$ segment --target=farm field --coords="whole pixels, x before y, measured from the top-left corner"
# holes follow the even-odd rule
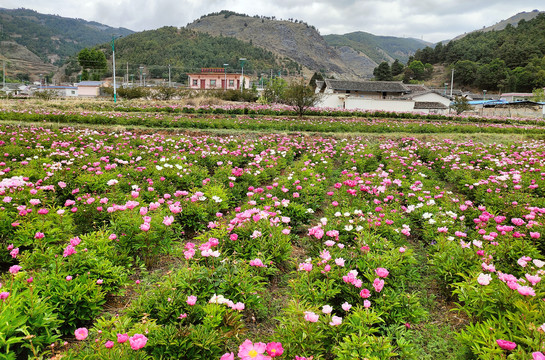
[[[2,103],[0,132],[0,359],[115,359],[545,359],[545,242],[544,238],[545,190],[545,125],[540,120],[394,115],[320,113],[298,120],[283,109],[200,108],[189,111],[171,105],[112,107],[82,103],[79,108],[43,103]]]

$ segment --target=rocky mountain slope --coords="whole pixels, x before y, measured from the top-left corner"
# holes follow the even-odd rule
[[[281,56],[290,58],[312,71],[322,71],[340,77],[353,77],[358,75],[358,70],[352,68],[346,64],[336,50],[327,44],[315,28],[304,23],[297,23],[289,21],[247,16],[226,11],[202,17],[186,26],[188,28],[196,31],[208,33],[213,36],[225,36],[234,37],[238,39],[266,49]]]
[[[123,28],[113,28],[100,23],[39,13],[33,10],[25,9],[8,9],[0,8],[0,41],[2,41],[2,55],[8,62],[8,69],[11,74],[27,74],[35,79],[40,73],[51,72],[69,56],[73,55],[85,47],[89,47],[109,41],[113,34],[128,35],[134,32]]]
[[[468,34],[475,32],[482,32],[497,31],[505,29],[509,25],[516,27],[521,20],[527,21],[535,18],[541,13],[545,13],[544,11],[534,10],[530,12],[521,12],[507,19],[501,21],[491,26],[485,27],[484,25],[482,29],[478,29],[468,33],[462,34],[449,41],[460,39],[464,37]],[[446,43],[450,40],[447,40],[442,43]]]

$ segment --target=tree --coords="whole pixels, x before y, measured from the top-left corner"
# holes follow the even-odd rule
[[[392,74],[389,63],[385,61],[383,61],[373,70],[373,74],[376,80],[381,81],[388,81],[392,80]]]
[[[414,60],[408,65],[408,69],[410,69],[414,75],[413,74],[413,79],[418,80],[423,80],[426,78],[427,74],[427,70],[426,66],[422,62],[418,60]]]
[[[284,92],[288,85],[285,79],[279,78],[275,78],[269,81],[263,93],[263,97],[265,98],[267,102],[272,103],[276,103],[281,102]]]
[[[315,89],[316,87],[316,81],[324,81],[324,79],[321,73],[315,72],[310,80],[309,85]]]
[[[472,61],[468,60],[462,60],[455,63],[454,70],[455,68],[454,76],[454,80],[456,84],[466,85],[470,86],[474,84],[479,66],[478,64]]]
[[[393,64],[392,62],[391,68],[391,72],[392,76],[396,76],[402,74],[404,70],[405,66],[397,59],[396,58]]]
[[[532,101],[541,102],[545,101],[545,89],[543,88],[537,88],[533,90],[533,94]]]
[[[302,117],[308,108],[313,106],[319,101],[320,95],[315,93],[314,89],[310,86],[306,84],[302,81],[294,82],[290,83],[285,89],[282,98],[283,103],[294,107],[299,117]]]
[[[80,66],[84,69],[82,72],[82,80],[88,80],[89,76],[89,70],[104,71],[107,67],[107,63],[106,58],[103,52],[97,49],[91,49],[85,48],[78,53],[78,61]],[[99,74],[94,74],[94,79]]]
[[[498,84],[503,80],[507,79],[508,75],[508,69],[503,60],[498,59],[494,59],[493,61],[480,67],[477,72],[476,85],[483,89],[495,90],[498,88]]]
[[[456,113],[458,115],[465,111],[473,109],[472,108],[472,107],[469,103],[467,98],[462,96],[455,96],[455,98],[454,102],[450,106]]]

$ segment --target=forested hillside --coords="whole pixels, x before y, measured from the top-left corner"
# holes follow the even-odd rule
[[[438,44],[435,48],[427,47],[415,53],[414,60],[418,60],[423,63],[451,65],[455,70],[455,83],[490,90],[529,92],[536,88],[545,87],[545,14],[540,14],[535,18],[529,21],[521,20],[516,27],[508,24],[504,30],[485,32],[473,32],[458,40],[452,41],[446,45]]]
[[[6,41],[13,41],[23,46],[47,63],[61,64],[65,59],[84,48],[108,41],[113,34],[128,35],[133,31],[122,28],[114,28],[95,22],[91,22],[80,19],[67,18],[55,15],[42,14],[30,9],[0,9],[0,23],[2,27],[1,40]]]
[[[118,65],[120,76],[125,73],[127,62],[129,66],[129,73],[137,73],[140,66],[144,66],[147,73],[154,78],[168,78],[168,65],[171,64],[171,75],[175,80],[184,73],[198,71],[202,68],[215,67],[223,67],[223,64],[230,64],[226,67],[228,72],[239,72],[241,68],[240,58],[246,58],[243,71],[250,73],[270,73],[271,68],[276,75],[279,70],[288,68],[298,72],[300,66],[291,60],[280,58],[271,52],[231,37],[215,37],[184,28],[170,27],[164,27],[159,29],[137,33],[116,40],[116,61]],[[101,46],[111,54],[111,48],[108,43]]]

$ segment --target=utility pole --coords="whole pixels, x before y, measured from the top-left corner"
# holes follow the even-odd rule
[[[241,61],[242,72],[241,77],[241,88],[240,86],[241,93],[243,92],[244,84],[244,63],[246,60],[246,58],[240,58],[239,61]]]
[[[142,66],[139,67],[140,71],[140,87],[142,87],[142,74],[144,67]]]
[[[7,89],[6,88],[5,81],[5,59],[3,62],[3,90]]]
[[[113,86],[114,100],[114,104],[115,104],[117,99],[116,86],[115,64],[115,35],[112,35],[112,50],[113,68]],[[122,37],[120,36],[119,36],[117,37]]]
[[[126,76],[127,74],[126,83],[128,87],[129,81],[129,65],[127,61],[126,66]]]
[[[224,64],[223,63],[224,67],[224,92],[227,88],[226,73],[226,68],[228,65],[229,64]]]
[[[169,76],[168,84],[170,84],[167,86],[171,87],[171,66],[169,63],[168,68],[169,73],[168,77]]]
[[[450,96],[451,100],[453,95],[453,90],[454,74],[454,67],[452,70],[451,79],[451,83]]]

